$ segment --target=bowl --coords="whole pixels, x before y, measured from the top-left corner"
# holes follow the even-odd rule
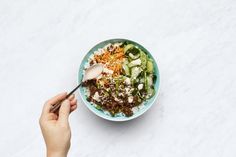
[[[104,119],[112,121],[126,121],[131,120],[140,116],[144,114],[147,110],[151,108],[151,107],[154,103],[157,97],[159,92],[160,82],[160,76],[158,67],[156,61],[148,50],[138,43],[127,39],[110,39],[101,42],[96,45],[91,49],[89,51],[85,56],[82,61],[79,68],[78,77],[78,83],[80,83],[83,77],[83,73],[85,64],[88,64],[88,60],[90,56],[91,55],[97,50],[100,48],[102,48],[106,45],[110,43],[125,42],[138,46],[141,49],[151,58],[153,59],[154,63],[154,73],[157,77],[157,78],[154,85],[155,93],[153,97],[145,101],[143,107],[133,114],[132,116],[128,117],[120,115],[117,115],[113,117],[107,114],[103,110],[99,110],[88,101],[87,101],[84,87],[82,87],[79,89],[79,93],[81,98],[84,103],[88,108],[91,111],[96,115]]]

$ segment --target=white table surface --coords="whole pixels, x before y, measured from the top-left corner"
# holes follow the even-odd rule
[[[157,101],[151,109],[138,119],[123,123],[110,122],[99,118],[91,113],[80,100],[78,110],[72,114],[70,118],[72,131],[72,144],[68,157],[75,157],[201,157],[236,157],[236,151],[236,4],[236,0],[130,0],[124,1],[84,0],[0,0],[0,7],[0,133],[0,157],[42,157],[45,153],[45,147],[38,124],[38,120],[44,101],[57,93],[70,90],[76,86],[78,68],[83,57],[93,45],[101,41],[111,38],[127,38],[138,42],[151,51],[158,63],[161,73],[161,90]]]

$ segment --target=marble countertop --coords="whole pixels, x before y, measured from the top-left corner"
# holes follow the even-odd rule
[[[75,87],[76,83],[78,68],[83,57],[92,46],[101,41],[111,38],[127,38],[139,42],[151,52],[156,59],[161,73],[161,89],[158,99],[151,109],[139,118],[128,122],[120,123],[110,122],[99,118],[89,111],[79,98],[79,106],[77,111],[72,114],[70,118],[72,131],[72,145],[68,156],[89,157],[172,157],[236,157],[236,151],[236,32],[236,0],[168,0],[164,1],[158,0],[133,0],[121,1],[115,0],[111,1],[99,0],[46,0],[0,0],[0,7],[0,107],[0,153],[2,157],[42,157],[45,153],[45,147],[38,123],[41,110],[45,100],[62,91],[68,91]]]

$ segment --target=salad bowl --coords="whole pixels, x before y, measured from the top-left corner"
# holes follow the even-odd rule
[[[147,99],[143,100],[141,104],[137,108],[136,106],[135,112],[133,109],[132,115],[127,116],[127,114],[119,113],[115,114],[111,114],[107,111],[93,103],[88,99],[88,91],[86,87],[83,87],[79,89],[79,93],[84,103],[88,108],[91,111],[96,115],[107,120],[114,121],[127,121],[138,117],[145,113],[147,110],[151,108],[157,98],[159,92],[160,82],[160,75],[158,67],[156,61],[148,50],[138,43],[127,39],[108,39],[110,40],[103,41],[94,46],[85,56],[82,61],[79,68],[78,77],[77,82],[78,80],[78,85],[83,79],[83,77],[85,69],[91,64],[91,57],[97,51],[102,49],[108,45],[119,43],[125,43],[126,47],[125,48],[131,46],[129,45],[133,45],[133,47],[137,47],[140,51],[144,52],[152,62],[152,66],[151,70],[153,74],[151,75],[156,77],[155,78],[154,82],[153,80],[151,85],[145,85],[147,90],[147,94],[152,88],[153,90],[153,94],[152,92],[150,96],[146,95]],[[132,79],[132,75],[136,75],[135,74],[134,70],[129,73]],[[144,63],[147,64],[147,68],[146,69],[150,71],[150,69],[148,65],[148,61]],[[130,63],[126,65],[132,66],[136,66],[131,63]],[[134,55],[130,55],[130,57],[134,57]],[[125,67],[123,71],[125,71],[126,73]],[[134,69],[136,68],[131,68]]]

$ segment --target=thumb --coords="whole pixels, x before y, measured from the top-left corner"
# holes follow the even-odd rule
[[[69,99],[68,101],[67,99],[63,101],[60,108],[59,112],[59,116],[58,120],[62,122],[63,123],[67,123],[68,122],[68,118],[70,113],[70,104]]]

